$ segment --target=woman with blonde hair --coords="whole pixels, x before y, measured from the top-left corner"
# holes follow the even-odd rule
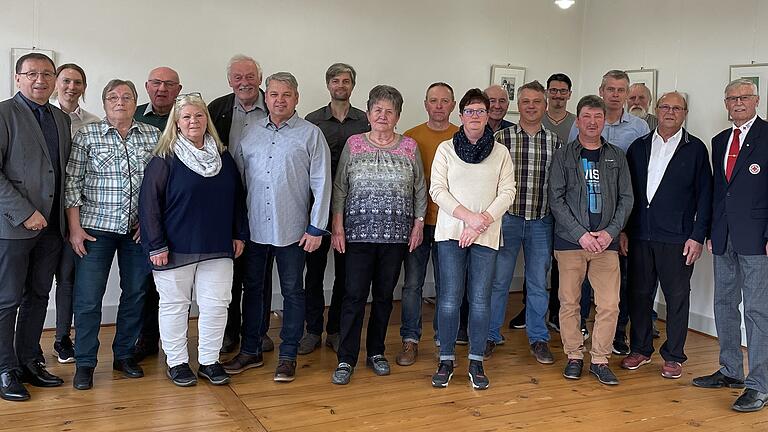
[[[200,93],[179,95],[169,114],[169,120],[154,152],[155,156],[147,166],[140,196],[140,220],[143,245],[152,263],[154,279],[160,296],[159,323],[162,347],[167,357],[168,376],[174,384],[181,386],[195,385],[197,380],[189,365],[187,346],[188,314],[193,292],[199,307],[198,328],[198,375],[217,385],[228,383],[229,376],[218,362],[231,294],[233,270],[232,260],[242,254],[248,230],[244,193],[238,171],[231,156],[225,152]]]

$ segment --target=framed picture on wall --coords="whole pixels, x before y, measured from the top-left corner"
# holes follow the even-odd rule
[[[630,84],[641,83],[645,85],[650,90],[652,99],[650,104],[655,104],[657,97],[657,69],[641,69],[637,70],[625,70],[630,79]]]
[[[510,103],[509,106],[508,113],[517,113],[516,91],[518,87],[524,84],[525,74],[525,67],[506,65],[492,65],[491,74],[491,85],[499,85],[507,91]]]
[[[755,83],[758,89],[757,93],[760,98],[760,103],[757,108],[757,112],[760,117],[765,119],[768,112],[768,63],[759,63],[761,64],[730,65],[730,77],[729,81],[742,78],[749,80]]]
[[[11,70],[11,75],[10,84],[11,82],[10,94],[13,95],[16,93],[15,75],[15,65],[19,58],[26,54],[35,52],[45,54],[53,60],[55,65],[56,60],[55,58],[55,54],[53,50],[49,50],[33,48],[11,48],[11,60],[10,64]]]

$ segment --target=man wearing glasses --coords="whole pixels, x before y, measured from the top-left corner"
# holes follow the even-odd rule
[[[711,234],[708,249],[714,254],[714,314],[720,348],[720,369],[711,375],[696,378],[692,381],[695,386],[709,388],[747,388],[732,406],[735,411],[746,412],[762,410],[768,398],[768,288],[765,283],[768,279],[768,203],[768,124],[755,113],[760,101],[755,83],[745,78],[730,82],[725,89],[725,106],[734,125],[712,138],[712,158],[714,186]],[[743,356],[741,348],[741,314],[739,308],[742,298],[747,339],[749,373],[744,380]]]
[[[568,76],[562,73],[555,73],[548,78],[547,83],[547,107],[546,116],[542,119],[542,123],[545,129],[555,132],[564,143],[568,138],[569,133],[576,119],[575,114],[567,111],[567,104],[571,96],[572,81]]]
[[[632,325],[630,329],[631,353],[621,361],[621,368],[632,370],[649,363],[653,352],[652,311],[657,280],[661,282],[667,309],[667,339],[659,350],[664,361],[660,372],[664,378],[675,379],[682,375],[682,364],[687,359],[684,350],[688,327],[690,284],[694,263],[700,257],[709,227],[712,198],[712,180],[708,151],[703,142],[682,128],[687,112],[687,102],[678,92],[663,94],[656,107],[660,122],[654,132],[636,140],[630,147],[627,154],[635,205],[625,230],[628,236],[628,303]]]
[[[134,116],[135,120],[152,125],[163,131],[166,125],[170,111],[174,103],[182,88],[178,74],[175,70],[167,67],[159,67],[150,71],[148,78],[145,84],[145,88],[150,99],[150,103],[145,104],[138,106]]]
[[[0,103],[0,214],[0,277],[3,282],[0,286],[0,398],[12,401],[28,400],[30,396],[22,381],[40,387],[60,386],[64,381],[46,371],[39,344],[55,269],[60,259],[65,231],[63,196],[65,166],[69,157],[71,141],[69,116],[47,102],[55,87],[55,66],[52,60],[43,54],[32,53],[20,57],[15,66],[15,82],[19,91],[13,98]]]
[[[524,249],[526,288],[526,328],[531,352],[539,363],[552,364],[554,359],[548,345],[549,335],[545,319],[548,308],[547,277],[551,261],[553,234],[553,220],[549,210],[548,197],[549,168],[555,151],[562,143],[555,133],[542,127],[542,121],[547,107],[546,90],[537,80],[518,87],[517,104],[520,115],[519,124],[497,131],[494,139],[509,148],[513,164],[517,193],[514,202],[502,219],[503,245],[499,249],[496,261],[496,270],[492,285],[490,327],[484,354],[486,358],[490,357],[495,347],[504,340],[500,332],[504,322],[509,290],[513,277],[519,251]]]

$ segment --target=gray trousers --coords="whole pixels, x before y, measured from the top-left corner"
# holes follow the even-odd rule
[[[714,256],[714,316],[720,348],[720,358],[721,372],[728,377],[744,380],[743,354],[741,348],[741,317],[739,306],[743,299],[748,351],[748,359],[749,371],[745,381],[746,387],[765,393],[768,392],[768,255],[739,255],[734,250],[728,237],[725,254]]]

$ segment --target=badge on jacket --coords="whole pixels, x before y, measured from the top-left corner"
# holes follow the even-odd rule
[[[749,172],[754,175],[756,175],[760,172],[761,168],[759,164],[754,163],[749,166]]]

